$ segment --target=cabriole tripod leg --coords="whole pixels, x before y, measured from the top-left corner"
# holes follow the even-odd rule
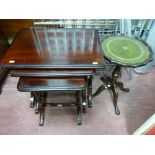
[[[129,88],[124,88],[124,84],[122,82],[118,82],[117,80],[116,85],[116,86],[120,88],[121,90],[125,92],[129,92],[130,91]]]
[[[115,110],[115,112],[118,116],[120,113],[120,111],[117,104],[118,94],[119,93],[116,93],[114,86],[111,86],[111,88],[113,96],[113,102]]]
[[[107,88],[105,85],[101,85],[97,90],[92,96],[93,97],[97,96],[98,95]]]

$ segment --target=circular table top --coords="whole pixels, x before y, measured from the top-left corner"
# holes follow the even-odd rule
[[[132,66],[136,67],[147,63],[152,59],[152,53],[150,47],[145,42],[140,40],[133,37],[121,35],[114,35],[106,38],[102,41],[102,48],[104,56],[109,59],[109,60],[118,64],[124,65],[127,66]]]

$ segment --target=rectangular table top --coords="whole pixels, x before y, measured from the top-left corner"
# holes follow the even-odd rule
[[[34,69],[38,68],[42,69],[46,68],[47,69],[74,68],[78,69],[79,68],[102,68],[104,61],[103,54],[100,47],[99,42],[99,38],[95,30],[93,29],[59,29],[43,28],[30,28],[22,29],[16,36],[14,40],[5,55],[1,63],[2,67],[11,69],[14,68],[19,69],[17,68],[23,69],[30,68]]]
[[[63,90],[82,90],[86,89],[86,85],[85,78],[79,77],[75,77],[53,78],[26,78],[21,77],[19,81],[17,87],[19,91],[27,92],[32,91],[40,91]]]

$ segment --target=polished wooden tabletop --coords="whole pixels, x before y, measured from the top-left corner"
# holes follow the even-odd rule
[[[24,78],[23,77],[21,78],[20,79],[17,87],[19,91],[37,91],[60,90],[82,90],[86,88],[85,83],[85,78],[78,77],[74,77],[54,78],[26,78],[28,77]]]
[[[102,52],[99,43],[99,39],[97,34],[94,29],[65,29],[37,28],[27,28],[21,30],[16,36],[13,42],[3,58],[1,65],[5,68],[23,68],[21,69],[30,68],[49,68],[47,69],[56,68],[100,68],[103,66],[104,60]]]

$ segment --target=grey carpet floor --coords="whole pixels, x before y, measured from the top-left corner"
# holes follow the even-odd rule
[[[123,78],[126,87],[131,88],[129,93],[122,92],[118,90],[119,94],[118,103],[121,113],[119,116],[115,115],[113,106],[111,96],[109,91],[105,91],[97,97],[93,99],[93,108],[89,108],[87,113],[83,113],[83,124],[79,126],[76,123],[76,107],[58,107],[60,108],[48,107],[46,108],[45,119],[45,123],[43,127],[38,126],[38,122],[39,116],[34,113],[34,109],[29,107],[29,100],[30,94],[18,92],[16,86],[17,86],[18,78],[15,78],[8,76],[6,81],[4,85],[3,92],[0,97],[0,134],[9,135],[11,134],[16,135],[35,135],[33,134],[41,135],[39,134],[45,135],[49,134],[54,135],[130,135],[146,120],[155,112],[155,68],[153,71],[147,74],[137,74],[133,73],[133,77],[130,81],[127,76]],[[100,82],[99,77],[95,77],[93,81],[93,93],[101,84],[101,80]],[[68,95],[70,96],[66,96],[67,99],[72,100],[73,95]],[[49,99],[53,99],[51,95],[49,93]]]

